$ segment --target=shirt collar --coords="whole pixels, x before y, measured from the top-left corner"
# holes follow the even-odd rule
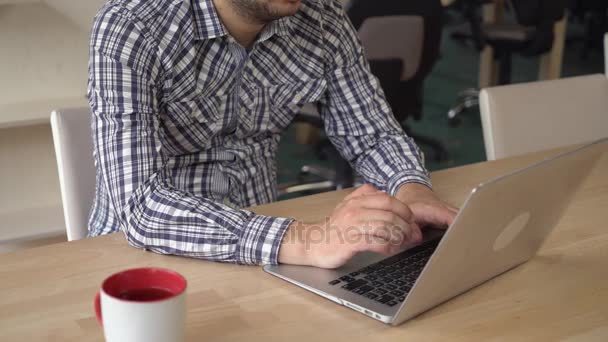
[[[258,40],[261,41],[268,39],[274,35],[283,36],[287,35],[290,31],[292,18],[289,16],[285,17],[272,21],[260,34]]]
[[[187,1],[192,1],[195,33],[196,38],[200,40],[207,39],[211,39],[228,35],[228,31],[224,26],[217,12],[212,0],[184,0]],[[291,25],[291,17],[284,17],[274,21],[267,26],[260,34],[258,41],[263,41],[268,39],[274,35],[283,36],[287,35],[290,31]]]
[[[198,40],[217,38],[228,34],[228,33],[221,21],[213,3],[212,0],[184,0],[192,2],[192,6],[194,21],[195,35]]]

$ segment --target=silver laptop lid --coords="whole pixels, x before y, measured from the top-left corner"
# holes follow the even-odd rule
[[[599,158],[608,148],[608,139],[603,139],[477,186],[471,193],[406,299],[392,324],[398,324],[425,311],[530,259],[538,250],[560,219],[575,193],[592,169]]]

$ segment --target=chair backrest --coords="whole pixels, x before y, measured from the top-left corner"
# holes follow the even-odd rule
[[[564,16],[566,10],[567,0],[507,0],[514,13],[514,18],[517,25],[505,24],[505,22],[511,21],[509,16],[498,23],[484,25],[482,30],[482,20],[479,16],[478,9],[480,5],[493,1],[483,0],[463,0],[461,3],[465,17],[469,23],[474,44],[477,49],[481,51],[493,37],[487,37],[488,27],[498,28],[502,31],[506,31],[517,35],[523,35],[527,40],[525,44],[518,44],[517,52],[525,56],[537,56],[551,50],[554,39],[554,24]],[[531,34],[526,31],[531,31]]]
[[[414,78],[422,80],[429,74],[438,58],[443,24],[443,8],[440,0],[419,0],[413,1],[391,0],[353,0],[348,9],[348,16],[357,30],[368,59],[393,59],[397,57],[402,59],[404,67],[402,74],[403,81]]]
[[[414,0],[410,1],[396,0],[353,0],[348,9],[348,16],[357,30],[373,73],[379,79],[393,113],[398,121],[403,122],[409,115],[419,120],[422,115],[422,102],[424,80],[432,70],[439,56],[442,29],[443,25],[443,8],[440,0]],[[385,77],[395,69],[401,80],[395,88],[393,76]],[[395,64],[398,60],[402,66]]]
[[[422,54],[424,37],[424,21],[421,16],[396,15],[394,16],[372,17],[365,20],[358,31],[359,37],[366,53],[367,59],[371,61],[376,60],[386,60],[397,59],[401,60],[402,64],[400,79],[404,81],[411,79],[419,69]],[[393,41],[396,37],[398,41]]]
[[[608,79],[602,74],[591,75],[547,81],[501,86],[483,89],[480,94],[480,106],[485,147],[488,161],[546,149],[591,141],[608,136]]]
[[[527,26],[537,26],[546,23],[553,23],[562,19],[565,13],[565,10],[567,6],[567,0],[510,0],[519,24]]]
[[[51,125],[58,167],[59,179],[66,226],[67,236],[69,241],[85,238],[88,231],[88,215],[94,198],[95,186],[95,170],[93,158],[93,145],[91,131],[91,118],[90,109],[85,107],[56,110],[51,115]]]
[[[555,32],[555,23],[562,19],[565,14],[568,0],[510,0],[518,23],[525,26],[530,26],[535,28],[530,40],[525,47],[520,53],[525,56],[536,56],[548,52],[553,46]]]

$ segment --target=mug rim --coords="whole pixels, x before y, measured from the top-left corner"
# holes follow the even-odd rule
[[[187,290],[187,281],[184,276],[174,270],[157,267],[139,267],[124,270],[114,273],[104,279],[101,286],[101,292],[111,298],[123,302],[135,304],[139,304],[156,303],[170,300],[180,296]],[[172,294],[167,297],[158,299],[142,301],[132,300],[121,298],[107,290],[107,289],[112,281],[117,281],[115,279],[128,273],[139,272],[151,272],[159,272],[165,275],[171,276],[177,283],[177,291],[168,291]]]

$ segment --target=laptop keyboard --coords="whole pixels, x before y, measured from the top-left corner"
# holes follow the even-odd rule
[[[333,286],[340,286],[344,289],[378,302],[392,307],[404,301],[406,296],[410,290],[439,243],[440,237],[426,242],[425,243],[355,271],[329,282]]]

